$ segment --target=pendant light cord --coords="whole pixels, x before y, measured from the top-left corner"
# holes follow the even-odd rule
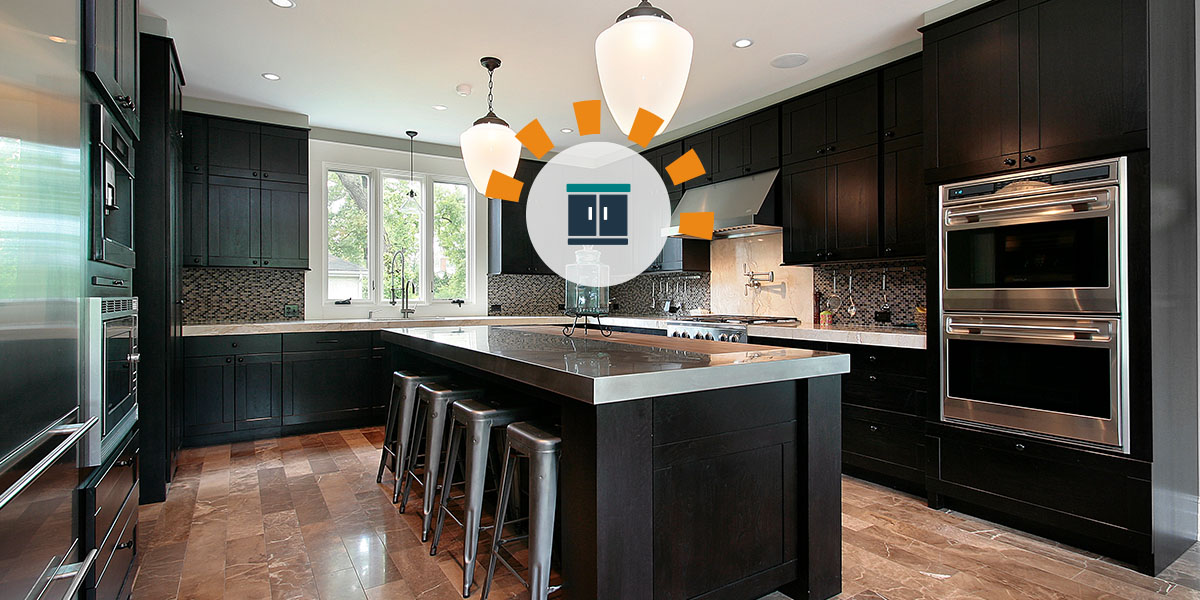
[[[489,113],[493,113],[493,89],[494,83],[493,81],[494,69],[489,69],[488,95],[487,97]]]
[[[418,132],[410,130],[406,132],[410,139],[410,187],[414,181],[415,183],[415,174],[414,161],[415,157],[414,150],[414,139]],[[414,189],[410,188],[408,195],[411,198],[415,198],[417,194]]]

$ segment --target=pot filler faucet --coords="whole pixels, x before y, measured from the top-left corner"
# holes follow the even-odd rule
[[[409,308],[409,301],[410,287],[412,294],[416,294],[415,282],[408,281],[406,275],[405,262],[406,258],[403,249],[399,249],[392,254],[389,263],[389,280],[391,283],[391,299],[390,303],[393,307],[397,304],[396,299],[396,288],[394,278],[395,272],[395,261],[397,256],[400,256],[401,264],[400,270],[402,299],[400,312],[402,318],[409,318],[416,310]]]

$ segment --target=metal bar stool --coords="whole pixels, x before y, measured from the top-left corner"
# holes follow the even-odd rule
[[[428,541],[436,495],[443,443],[450,420],[448,416],[452,402],[471,399],[478,400],[484,397],[484,389],[473,386],[440,382],[430,382],[418,386],[418,401],[413,439],[414,445],[424,438],[425,442],[425,462],[423,478],[417,479],[415,453],[409,457],[409,467],[405,470],[400,512],[404,511],[413,479],[421,484],[423,489],[423,500],[422,509],[423,525],[421,538],[422,542]]]
[[[534,417],[538,409],[529,405],[506,405],[495,402],[483,402],[475,400],[459,400],[452,405],[451,435],[447,444],[446,471],[443,475],[437,521],[430,550],[431,556],[436,554],[447,515],[465,529],[463,564],[463,598],[471,594],[480,532],[492,527],[480,527],[486,475],[489,459],[493,429],[504,428],[513,423]],[[459,520],[448,507],[460,444],[466,446],[464,507],[463,520]],[[498,466],[497,461],[490,460],[494,475]]]
[[[561,440],[558,426],[526,422],[516,422],[507,427],[504,467],[487,576],[485,580],[481,600],[487,600],[498,560],[529,589],[531,600],[544,600],[561,586],[549,587],[557,492],[558,459]],[[529,459],[529,531],[527,535],[502,538],[506,511],[517,461],[521,455]],[[506,560],[498,555],[501,545],[527,537],[529,541],[529,581],[522,578]]]
[[[407,454],[412,448],[411,437],[414,412],[417,405],[417,387],[423,383],[446,380],[449,376],[412,371],[394,371],[392,378],[392,385],[385,428],[385,434],[377,476],[377,483],[381,483],[386,468],[392,471],[393,503],[397,503],[401,497],[403,466],[407,464]]]

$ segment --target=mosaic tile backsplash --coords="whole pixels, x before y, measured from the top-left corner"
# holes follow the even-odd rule
[[[623,284],[613,286],[610,292],[610,299],[616,306],[614,314],[638,316],[664,316],[672,314],[663,310],[664,301],[674,299],[682,307],[677,314],[698,309],[709,310],[711,305],[709,273],[643,275]],[[488,276],[488,293],[489,315],[552,315],[561,313],[559,306],[564,302],[565,280],[555,275],[516,275],[505,274]]]
[[[926,306],[926,271],[924,261],[918,260],[830,265],[814,267],[814,289],[821,293],[823,306],[834,291],[834,282],[836,278],[837,293],[841,300],[841,308],[834,313],[833,324],[869,326],[882,325],[874,320],[875,312],[881,309],[883,302],[883,273],[887,271],[887,297],[892,315],[892,326],[915,323],[915,308]],[[855,316],[851,316],[847,310],[852,298],[857,309]],[[853,290],[849,286],[851,273],[853,277]]]
[[[183,321],[185,325],[215,323],[260,322],[304,319],[304,270],[187,267],[182,269]],[[296,304],[299,310],[297,316],[285,317],[284,308],[286,304]]]

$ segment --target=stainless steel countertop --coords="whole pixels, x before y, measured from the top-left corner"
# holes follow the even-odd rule
[[[512,326],[450,326],[383,329],[384,341],[541,388],[559,395],[594,404],[849,373],[851,361],[848,355],[788,348],[668,338],[624,333],[605,339],[596,332],[565,338],[556,328]]]

